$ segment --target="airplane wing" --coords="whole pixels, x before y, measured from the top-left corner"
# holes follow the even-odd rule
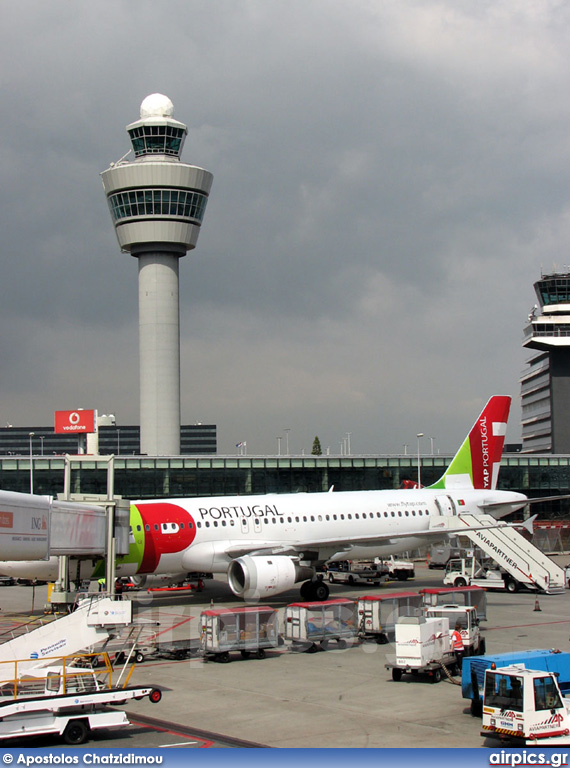
[[[445,537],[465,534],[465,524],[458,525],[454,522],[461,518],[449,517],[437,518],[436,525],[431,529],[412,532],[391,533],[387,535],[381,535],[373,534],[356,538],[349,538],[333,537],[299,540],[287,543],[277,542],[260,547],[258,541],[242,542],[227,547],[224,551],[227,556],[233,559],[246,555],[282,555],[296,557],[305,553],[326,550],[326,559],[330,558],[331,553],[352,549],[354,547],[373,547],[388,546],[408,538],[423,539],[428,543],[434,539],[440,540]],[[469,524],[469,530],[511,527],[508,523],[498,520],[493,523],[483,521],[478,525]]]
[[[284,544],[278,541],[273,545],[269,543],[261,548],[258,541],[239,542],[223,550],[231,559],[246,555],[287,555],[294,557],[310,551],[326,550],[330,553],[359,546],[387,546],[403,539],[412,537],[416,539],[424,537],[428,540],[435,537],[442,539],[442,535],[455,532],[446,530],[425,530],[416,532],[398,533],[383,536],[375,535],[364,536],[357,538],[325,538],[300,540]],[[457,529],[457,533],[465,531],[464,527]]]

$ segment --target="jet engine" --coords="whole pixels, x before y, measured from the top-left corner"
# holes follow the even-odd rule
[[[180,583],[184,581],[187,575],[183,573],[179,573],[177,574],[152,574],[134,575],[131,578],[136,587],[140,589],[147,589],[159,587],[165,587]]]
[[[256,600],[279,594],[292,588],[296,582],[312,578],[313,569],[306,566],[301,566],[288,556],[251,556],[247,555],[233,560],[230,564],[228,571],[228,582],[233,594],[246,600]]]

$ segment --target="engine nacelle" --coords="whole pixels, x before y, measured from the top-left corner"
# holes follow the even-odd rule
[[[131,578],[136,587],[140,589],[146,589],[169,586],[183,582],[186,578],[186,574],[182,573],[176,574],[153,574],[133,575]]]
[[[312,577],[313,571],[310,567],[300,566],[288,556],[251,556],[247,555],[236,559],[231,562],[228,571],[228,582],[233,594],[246,600],[261,600],[271,596],[279,594],[292,588],[295,583]]]

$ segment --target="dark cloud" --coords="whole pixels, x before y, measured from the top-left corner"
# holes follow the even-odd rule
[[[348,431],[354,452],[400,451],[421,431],[434,437],[436,449],[453,450],[489,395],[497,391],[515,397],[508,439],[519,439],[518,380],[526,356],[520,342],[539,271],[568,263],[569,51],[570,12],[565,4],[542,0],[522,6],[512,0],[488,2],[342,2],[338,0],[214,3],[209,0],[172,0],[165,6],[145,0],[106,0],[86,6],[68,0],[30,1],[0,10],[2,125],[0,148],[2,405],[0,423],[51,423],[53,409],[80,405],[114,412],[122,423],[138,421],[137,264],[118,250],[98,174],[130,149],[124,126],[137,118],[142,98],[156,90],[168,94],[189,130],[183,160],[211,169],[215,179],[198,247],[181,264],[181,304],[183,420],[219,423],[220,452],[232,452],[237,441],[247,440],[249,453],[276,451],[278,435],[290,428],[290,450],[309,452],[316,433],[336,453]]]

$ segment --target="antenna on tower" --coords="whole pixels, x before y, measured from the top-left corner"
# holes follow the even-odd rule
[[[132,146],[118,161],[110,163],[110,167],[114,167],[119,164],[123,162],[126,158],[132,151]]]

